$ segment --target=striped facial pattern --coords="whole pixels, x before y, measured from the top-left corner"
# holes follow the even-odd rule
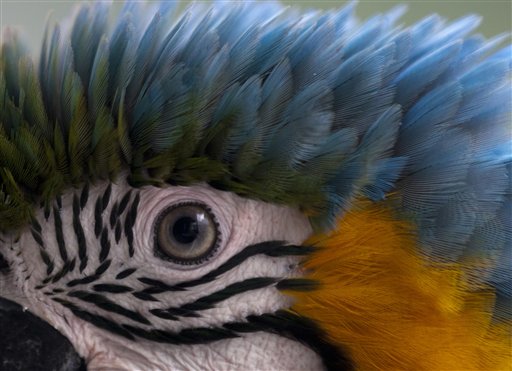
[[[97,329],[105,336],[125,344],[205,345],[264,333],[273,334],[302,343],[316,351],[328,367],[331,359],[342,357],[325,340],[311,321],[286,310],[292,303],[281,291],[311,288],[315,284],[300,276],[299,259],[312,249],[299,245],[311,232],[307,219],[295,210],[245,199],[230,193],[218,191],[205,186],[158,188],[154,187],[132,188],[128,185],[108,183],[92,187],[87,186],[64,195],[37,212],[29,229],[11,243],[11,263],[17,282],[31,302],[44,303],[38,314],[49,319],[55,312],[67,324],[53,324],[64,332],[76,332],[75,320]]]

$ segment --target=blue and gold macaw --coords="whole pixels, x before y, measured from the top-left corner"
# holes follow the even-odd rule
[[[100,2],[79,7],[72,23],[47,29],[39,60],[34,61],[12,30],[5,31],[0,55],[0,281],[1,369],[180,370],[506,370],[511,368],[512,226],[511,48],[502,46],[507,35],[488,40],[473,33],[479,17],[469,16],[450,23],[435,15],[406,28],[396,24],[404,9],[400,7],[361,23],[354,16],[354,3],[336,11],[302,13],[270,2],[195,4],[181,11],[173,1],[153,3],[127,2],[113,25],[108,24],[109,5]],[[69,340],[66,356],[47,342],[61,334]]]

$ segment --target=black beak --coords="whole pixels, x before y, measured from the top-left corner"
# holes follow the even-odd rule
[[[0,370],[18,371],[33,370],[70,371],[86,371],[86,366],[84,361],[76,352],[69,340],[48,324],[28,311],[24,311],[21,305],[1,297],[0,299]]]

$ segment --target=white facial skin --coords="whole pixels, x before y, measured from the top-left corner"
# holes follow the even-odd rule
[[[165,188],[147,187],[133,190],[127,207],[120,215],[110,218],[113,208],[119,206],[123,197],[131,188],[125,183],[112,184],[108,205],[101,213],[101,236],[96,237],[97,202],[105,193],[107,183],[90,188],[88,201],[78,215],[86,242],[87,262],[79,252],[76,229],[73,220],[73,192],[63,195],[60,213],[66,258],[59,249],[54,210],[46,220],[42,209],[35,214],[41,227],[42,248],[28,226],[19,239],[13,236],[2,236],[0,244],[11,267],[10,281],[0,286],[0,295],[9,296],[48,322],[66,336],[85,359],[89,370],[125,369],[130,370],[234,370],[314,370],[323,368],[320,358],[306,346],[284,337],[261,331],[242,334],[238,337],[191,345],[161,343],[136,336],[131,340],[101,328],[79,317],[69,309],[74,307],[117,324],[124,324],[148,331],[156,329],[175,334],[184,329],[197,328],[221,328],[224,323],[245,322],[247,316],[273,312],[291,306],[291,301],[272,284],[236,294],[215,303],[211,308],[197,311],[198,317],[177,316],[176,320],[160,318],[150,313],[152,309],[178,308],[238,282],[257,277],[287,278],[300,276],[297,256],[272,257],[262,254],[253,255],[211,280],[188,287],[180,292],[175,290],[152,293],[152,299],[141,299],[132,295],[152,286],[138,278],[158,280],[170,286],[197,279],[225,264],[229,259],[251,245],[268,241],[284,241],[288,244],[299,244],[312,233],[308,219],[296,210],[243,198],[233,194],[216,190],[204,185]],[[216,219],[221,238],[218,248],[211,258],[200,264],[183,265],[163,259],[155,251],[154,226],[160,214],[170,206],[182,202],[197,202],[207,205]],[[138,192],[140,199],[133,229],[133,256],[130,256],[129,239],[125,231],[126,216]],[[72,292],[88,293],[105,297],[112,303],[128,311],[128,315],[119,314],[119,310],[109,311]],[[47,266],[41,258],[41,249],[47,253],[54,266],[50,277],[54,277],[64,266],[64,260],[76,262],[73,269],[40,287],[47,276]],[[127,287],[126,292],[113,293],[95,290],[97,284],[115,284]],[[129,268],[137,268],[132,274],[121,279],[115,276]],[[96,274],[97,278],[90,282],[70,283]],[[108,268],[98,276],[98,267],[110,260]],[[78,189],[75,193],[75,210],[81,193]],[[101,250],[103,234],[109,248]],[[119,239],[116,243],[116,227]]]

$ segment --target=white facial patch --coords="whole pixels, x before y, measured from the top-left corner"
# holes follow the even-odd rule
[[[78,351],[86,360],[90,369],[241,369],[318,369],[322,361],[313,351],[298,342],[279,335],[265,324],[265,315],[272,315],[292,304],[278,289],[300,275],[297,265],[301,254],[299,244],[313,232],[307,218],[295,209],[247,199],[203,185],[187,187],[144,187],[135,189],[124,183],[105,184],[66,193],[49,208],[37,211],[35,221],[17,238],[7,236],[3,238],[16,287],[26,297],[28,309],[46,320],[68,337]]]

